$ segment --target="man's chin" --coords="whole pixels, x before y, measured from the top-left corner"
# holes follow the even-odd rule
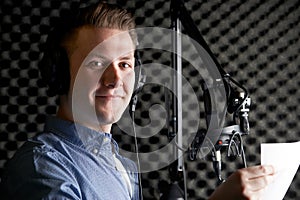
[[[117,122],[117,120],[118,122],[121,116],[120,116],[113,115],[109,116],[105,115],[107,116],[99,115],[98,113],[97,117],[98,119],[99,125],[110,125]]]

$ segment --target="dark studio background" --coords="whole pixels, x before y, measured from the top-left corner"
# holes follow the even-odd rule
[[[299,140],[300,99],[298,87],[300,86],[300,40],[300,2],[296,0],[288,0],[284,1],[276,0],[263,1],[255,0],[248,1],[236,0],[186,0],[186,6],[209,46],[226,71],[249,90],[252,101],[250,116],[251,134],[244,138],[247,161],[249,166],[260,164],[260,142],[291,142]],[[46,88],[39,79],[38,63],[41,57],[40,49],[51,26],[53,26],[65,9],[78,7],[78,0],[25,0],[21,1],[13,0],[1,0],[0,14],[1,18],[0,63],[1,70],[0,89],[1,94],[0,137],[0,174],[3,174],[3,167],[8,160],[27,138],[31,137],[43,129],[43,123],[47,114],[55,114],[56,108],[56,97],[47,98]],[[216,179],[209,159],[192,161],[186,159],[188,199],[205,199],[215,187]],[[150,1],[140,0],[130,1],[116,1],[121,5],[133,9],[139,27],[150,26],[157,26],[166,28],[170,27],[169,1],[163,0],[154,0]],[[162,101],[164,93],[161,87],[149,85],[145,87],[140,96],[136,120],[143,124],[149,122],[149,117],[146,112],[152,104],[157,103],[164,105]],[[163,169],[143,174],[143,192],[146,199],[157,199],[160,193],[159,188],[169,182],[168,169]],[[140,142],[141,151],[150,151],[158,148],[167,141],[166,136],[166,126],[160,133]],[[158,52],[152,51],[141,54],[143,61],[161,60],[165,65],[170,65],[170,57]],[[241,166],[241,162],[239,158],[235,160],[223,158],[223,177],[227,176]],[[284,199],[299,199],[300,180],[298,171]],[[197,94],[201,95],[196,75],[190,67],[185,67],[183,73],[192,84]],[[116,132],[115,137],[122,148],[132,149],[132,141]],[[299,152],[291,152],[291,156],[298,156]]]

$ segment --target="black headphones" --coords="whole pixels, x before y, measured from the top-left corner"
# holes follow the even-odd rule
[[[69,61],[67,53],[65,49],[60,45],[60,41],[61,41],[64,34],[65,34],[63,29],[61,29],[61,25],[56,26],[49,34],[46,42],[44,48],[44,54],[42,59],[39,64],[40,71],[43,81],[48,85],[48,91],[50,96],[67,94],[70,86],[70,78]]]
[[[63,95],[68,93],[70,86],[70,76],[69,61],[67,53],[65,49],[61,46],[61,42],[66,34],[71,30],[79,26],[77,23],[77,18],[82,8],[78,9],[77,13],[72,12],[61,18],[59,22],[50,32],[45,43],[43,51],[44,54],[39,64],[39,67],[42,79],[48,87],[48,93],[50,96],[59,95]],[[138,51],[136,49],[135,54],[135,65],[138,69],[135,74],[135,93],[137,93],[143,85],[145,81],[144,76],[142,76],[141,61]]]

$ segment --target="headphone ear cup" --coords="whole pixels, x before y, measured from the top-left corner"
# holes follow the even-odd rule
[[[70,80],[69,61],[67,53],[64,48],[60,47],[55,47],[52,43],[51,45],[49,40],[46,44],[47,45],[42,59],[40,63],[40,70],[43,81],[48,85],[48,92],[50,96],[67,94],[69,89]]]
[[[138,60],[137,59],[136,57],[135,59],[135,68],[134,66],[135,74],[135,82],[134,89],[137,89],[139,84],[140,78],[141,73],[140,75],[141,70],[140,72],[141,68],[139,67],[141,67]]]
[[[134,54],[135,60],[135,85],[134,89],[137,90],[141,89],[141,88],[144,84],[142,70],[142,64],[139,52],[136,49]]]
[[[63,95],[68,93],[70,85],[70,75],[69,62],[68,55],[65,49],[61,47],[59,47],[54,56],[55,56],[53,64],[53,78],[54,76],[53,82],[50,83],[51,85],[52,90],[55,90],[57,95]]]
[[[132,95],[132,98],[130,104],[130,108],[131,112],[134,112],[137,104],[138,98],[138,94],[142,89],[146,80],[146,76],[142,74],[142,64],[139,53],[136,49],[134,56],[135,58],[135,84],[134,91]]]

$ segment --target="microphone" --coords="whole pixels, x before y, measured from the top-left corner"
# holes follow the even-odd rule
[[[246,98],[245,99],[242,104],[239,114],[241,130],[243,133],[248,135],[250,130],[249,122],[248,118],[248,114],[250,110],[251,101],[252,100],[248,97],[245,98],[244,93],[240,93],[242,99]]]
[[[225,87],[227,104],[227,113],[233,115],[233,123],[229,126],[221,127],[221,134],[215,143],[206,136],[208,130],[199,130],[194,139],[189,149],[189,157],[192,161],[196,160],[197,154],[201,153],[201,147],[205,138],[209,140],[208,142],[211,150],[211,154],[213,163],[212,164],[218,179],[218,185],[225,181],[223,180],[221,173],[222,168],[221,155],[221,148],[227,148],[227,156],[242,156],[243,162],[245,167],[247,167],[243,145],[242,135],[248,135],[250,131],[249,121],[248,117],[250,109],[251,100],[246,89],[227,74],[223,74],[223,82],[216,80],[215,83],[209,86],[203,83],[202,84],[207,127],[212,124],[215,129],[219,129],[222,120],[221,118],[226,116],[218,112],[217,107],[217,99],[213,95],[215,90],[218,90],[219,87]],[[232,83],[234,83],[236,87],[233,87]]]

